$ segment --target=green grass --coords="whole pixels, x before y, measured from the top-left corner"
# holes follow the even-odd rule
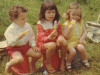
[[[12,7],[10,6],[17,5],[22,5],[26,7],[27,8],[28,8],[27,18],[27,22],[31,24],[36,35],[36,24],[38,20],[38,17],[40,9],[41,3],[44,1],[42,0],[0,0],[0,41],[1,41],[5,39],[4,37],[4,33],[6,29],[11,23],[11,22],[8,15],[9,9]],[[78,69],[74,69],[72,73],[65,72],[63,73],[59,72],[56,74],[53,75],[100,75],[100,43],[98,44],[92,42],[87,39],[87,41],[86,48],[89,60],[92,67],[90,70],[87,70],[87,69],[83,67],[79,69],[78,67]],[[87,4],[85,4],[81,2],[80,3],[82,9],[83,17],[84,24],[86,24],[86,21],[96,21],[98,16],[100,12],[100,1],[98,0],[87,0]],[[53,0],[57,5],[57,7],[59,11],[59,12],[61,15],[66,12],[66,9],[69,3],[75,0]],[[62,17],[62,15],[60,20],[62,24],[64,21],[64,19]],[[40,66],[40,62],[42,61],[38,61],[37,63],[38,67]],[[32,74],[35,75],[41,75],[41,72],[40,74],[38,73],[36,74]],[[0,75],[3,75],[3,73],[0,73]],[[0,67],[2,70],[1,66]]]

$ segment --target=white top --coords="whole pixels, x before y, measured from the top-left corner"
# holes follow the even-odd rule
[[[38,21],[38,24],[42,25],[45,30],[49,29],[53,29],[54,28],[53,23],[52,21],[47,21],[45,20],[44,22],[40,21]]]
[[[29,41],[29,44],[31,47],[36,46],[35,40],[35,36],[31,26],[27,23],[26,22],[24,26],[20,26],[13,22],[7,29],[4,34],[6,39],[7,45],[10,46],[19,46],[27,44]],[[18,35],[26,30],[28,30],[29,28],[29,31],[24,35],[26,36],[24,36],[20,39],[18,39]]]

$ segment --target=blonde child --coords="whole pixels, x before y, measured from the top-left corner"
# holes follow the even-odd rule
[[[60,64],[61,66],[61,70],[64,71],[64,64],[65,60],[64,62],[65,54],[63,54],[67,51],[63,49],[66,47],[67,43],[67,41],[63,38],[62,34],[61,25],[59,21],[60,16],[56,6],[52,1],[48,0],[46,1],[44,1],[41,6],[39,18],[39,21],[37,23],[37,45],[41,50],[43,57],[43,67],[46,68],[49,73],[52,73],[59,69]],[[61,62],[60,60],[58,51],[61,47]]]
[[[63,27],[63,35],[68,42],[68,46],[67,53],[68,51],[67,62],[66,67],[69,72],[72,71],[71,66],[71,64],[72,60],[76,53],[76,50],[80,53],[82,60],[84,64],[87,68],[90,68],[90,63],[89,65],[88,61],[85,48],[85,42],[84,44],[85,37],[87,33],[87,32],[84,25],[82,23],[82,14],[79,4],[75,2],[73,2],[68,6],[66,14],[66,19],[67,19],[65,23],[63,25],[64,29]]]
[[[26,20],[27,14],[26,15],[27,11],[28,10],[23,7],[24,6],[19,6],[17,5],[15,6],[14,6],[10,9],[9,14],[10,18],[12,21],[11,25],[8,27],[4,34],[6,38],[7,46],[8,46],[7,49],[9,54],[11,58],[11,60],[6,64],[6,68],[5,69],[6,75],[9,75],[10,68],[11,69],[13,68],[14,71],[20,71],[17,73],[24,74],[22,73],[27,73],[27,70],[28,70],[29,73],[29,71],[28,69],[25,68],[29,67],[26,65],[29,64],[28,61],[29,60],[25,61],[27,58],[25,57],[28,56],[36,58],[34,59],[39,59],[41,57],[41,53],[39,48],[35,47],[36,46],[35,41],[35,36],[31,27],[27,22],[26,24]],[[25,70],[26,71],[21,71],[22,67],[22,65],[24,65],[23,68],[24,69],[27,69]],[[23,64],[21,64],[22,62]]]

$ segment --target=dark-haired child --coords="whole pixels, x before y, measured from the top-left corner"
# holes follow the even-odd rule
[[[60,16],[57,8],[55,4],[56,3],[51,2],[53,1],[48,0],[46,1],[44,1],[41,6],[39,18],[39,21],[37,23],[37,45],[41,50],[43,57],[43,67],[47,69],[48,72],[52,73],[59,69],[59,68],[61,64],[61,70],[64,71],[64,62],[65,62],[64,60],[66,51],[65,48],[67,44],[67,42],[62,35],[61,23],[59,21]],[[60,62],[59,52],[58,50],[60,49],[61,47],[61,60]]]

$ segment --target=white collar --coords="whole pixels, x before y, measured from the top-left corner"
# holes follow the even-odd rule
[[[53,27],[53,23],[54,22],[50,21],[45,20],[44,22],[40,21],[38,21],[38,24],[41,24],[45,30],[50,29],[54,28]]]

